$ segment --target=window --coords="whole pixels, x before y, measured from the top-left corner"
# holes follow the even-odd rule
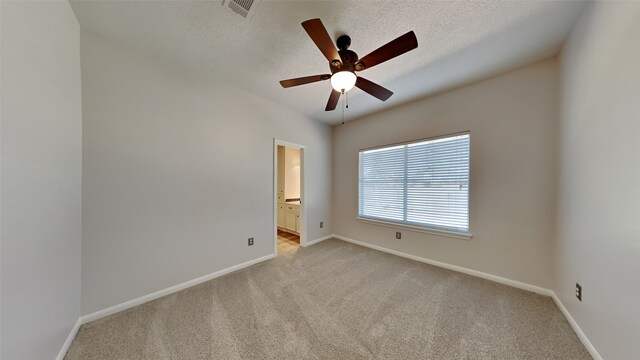
[[[469,169],[470,137],[467,133],[433,139],[360,151],[359,156],[359,196],[358,217],[362,219],[395,223],[428,229],[455,233],[467,236],[469,232]]]

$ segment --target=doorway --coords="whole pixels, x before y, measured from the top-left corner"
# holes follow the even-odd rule
[[[301,246],[306,246],[306,228],[305,173],[304,168],[306,152],[304,145],[274,139],[274,248],[275,257],[280,253],[295,251]]]

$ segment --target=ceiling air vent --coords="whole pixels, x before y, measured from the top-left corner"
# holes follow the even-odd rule
[[[232,10],[238,14],[239,14],[246,18],[250,9],[254,2],[254,0],[229,0],[229,5],[228,5]]]

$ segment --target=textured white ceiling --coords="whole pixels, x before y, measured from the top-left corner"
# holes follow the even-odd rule
[[[344,113],[347,120],[473,81],[556,54],[585,5],[582,1],[283,1],[257,0],[246,20],[221,4],[230,0],[205,1],[71,1],[72,7],[82,27],[185,66],[205,75],[232,83],[254,94],[281,104],[317,120],[329,123],[340,123],[342,114],[339,106],[333,113],[324,111],[331,87],[328,81],[286,89],[280,88],[279,80],[328,72],[328,63],[300,25],[303,20],[320,17],[334,39],[343,33],[352,37],[351,49],[362,56],[411,29],[416,33],[419,45],[417,49],[358,74],[395,92],[389,100],[381,102],[356,88],[349,93],[350,108]]]

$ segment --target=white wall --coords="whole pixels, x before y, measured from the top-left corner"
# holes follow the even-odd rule
[[[228,86],[183,71],[174,65],[162,63],[154,57],[126,47],[95,34],[82,31],[81,42],[84,135],[83,202],[83,314],[88,314],[237,264],[273,253],[273,138],[306,145],[308,160],[308,239],[313,240],[331,234],[330,217],[331,180],[331,129],[284,108]],[[247,247],[247,237],[255,237],[255,246]],[[319,221],[325,221],[324,229],[319,228]]]
[[[79,26],[68,2],[19,2],[1,1],[1,48],[2,54],[1,77],[1,235],[1,345],[0,358],[8,360],[38,360],[55,358],[80,315],[81,195],[81,82],[80,77]]]
[[[558,115],[558,64],[555,58],[461,88],[349,122],[334,128],[333,211],[333,233],[394,250],[476,270],[551,289],[553,275],[551,251],[554,233],[555,201],[556,128]],[[358,157],[359,149],[455,133],[469,130],[471,134],[470,205],[470,231],[474,234],[472,239],[464,240],[402,230],[402,240],[395,240],[395,229],[357,221]]]
[[[285,199],[300,198],[300,173],[301,165],[300,156],[301,154],[300,149],[295,148],[285,147],[285,165],[284,169],[285,173]]]
[[[558,241],[555,250],[557,257],[557,279],[555,290],[561,300],[604,359],[638,359],[638,340],[640,336],[640,204],[640,141],[640,2],[597,2],[587,10],[574,30],[562,53],[562,109],[560,139],[561,149]],[[583,301],[579,302],[574,295],[576,281],[583,286]]]

